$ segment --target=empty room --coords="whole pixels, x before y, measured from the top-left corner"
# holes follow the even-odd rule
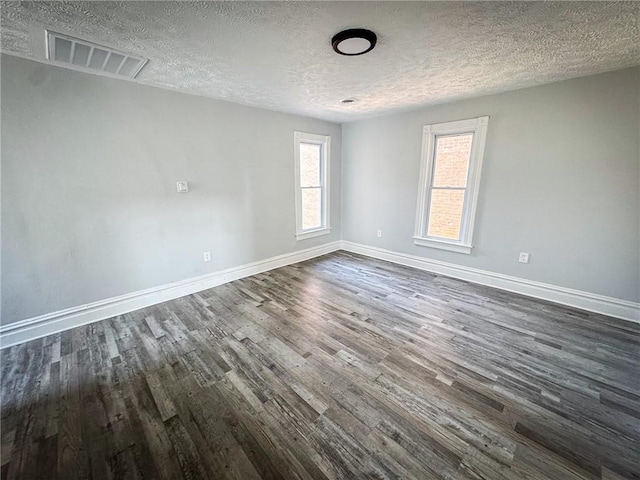
[[[0,301],[0,479],[302,479],[640,480],[640,2],[473,2],[67,1],[37,2],[1,1],[0,82]]]

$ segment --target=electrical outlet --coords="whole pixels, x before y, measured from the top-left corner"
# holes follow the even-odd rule
[[[209,252],[204,252],[203,256],[204,258],[204,262],[208,262],[211,261],[211,253]]]
[[[382,237],[382,231],[383,230],[379,229],[377,231],[377,236],[378,238]]]
[[[529,258],[530,254],[525,252],[521,252],[519,255],[519,262],[522,263],[529,263]]]

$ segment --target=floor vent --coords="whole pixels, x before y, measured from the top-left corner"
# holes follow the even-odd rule
[[[48,30],[46,34],[47,44],[47,58],[51,63],[73,69],[86,71],[97,72],[111,76],[134,79],[146,63],[147,59],[126,54],[110,48]]]

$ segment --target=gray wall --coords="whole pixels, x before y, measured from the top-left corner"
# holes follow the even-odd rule
[[[490,96],[343,125],[343,239],[354,242],[632,301],[640,301],[640,170],[640,67]],[[490,116],[472,254],[468,255],[415,246],[413,239],[423,125],[482,116]],[[532,253],[529,265],[517,263],[520,251]],[[383,228],[383,238],[376,238],[376,228]]]
[[[83,74],[2,55],[1,246],[2,324],[231,267],[339,239],[341,235],[341,148],[345,160],[342,166],[342,239],[633,301],[640,301],[640,67],[343,125],[344,146],[339,125]],[[415,246],[413,240],[422,125],[490,114],[473,252],[470,256]],[[294,239],[293,130],[332,135],[332,234],[298,242]],[[187,194],[175,193],[175,181],[188,179],[193,190]],[[531,252],[530,265],[516,262],[519,251]],[[202,262],[203,251],[212,251],[213,262]],[[383,228],[383,238],[376,238],[376,228]]]
[[[2,177],[2,324],[188,278],[340,239],[341,125],[197,97],[75,72],[3,55],[1,83],[2,115],[1,159]],[[295,241],[293,130],[332,135],[331,204],[331,235],[300,241]],[[174,188],[177,180],[189,180],[192,190],[187,194],[178,194]],[[212,251],[212,262],[203,263],[203,251]]]

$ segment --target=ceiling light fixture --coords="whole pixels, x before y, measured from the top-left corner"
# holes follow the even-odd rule
[[[355,56],[364,54],[372,50],[375,46],[377,41],[377,37],[375,33],[369,30],[357,28],[359,29],[350,29],[339,32],[332,39],[332,46],[334,51],[339,54],[347,56]]]
[[[353,98],[342,99],[341,102],[343,104],[350,104],[356,102],[357,100]]]

